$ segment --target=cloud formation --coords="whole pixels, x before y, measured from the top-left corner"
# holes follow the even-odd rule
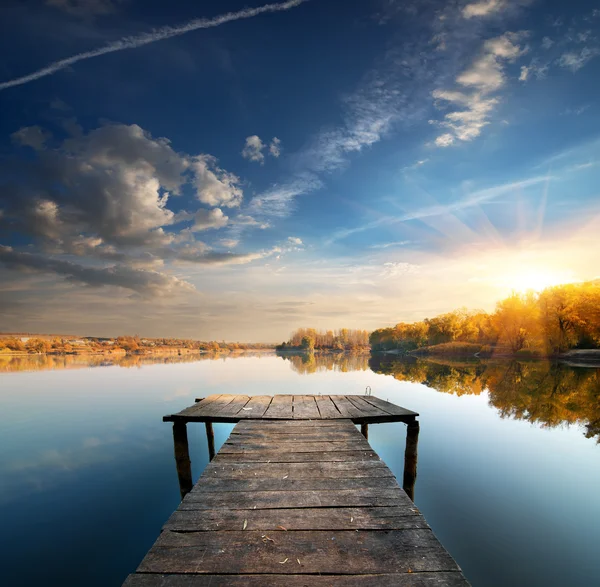
[[[26,75],[4,82],[0,82],[0,90],[24,84],[55,73],[78,62],[118,51],[137,48],[152,43],[188,33],[197,30],[217,27],[230,22],[252,18],[261,14],[290,10],[309,0],[288,0],[284,2],[269,4],[254,8],[246,8],[236,12],[231,12],[209,19],[196,19],[182,25],[173,27],[167,26],[155,29],[150,32],[122,38],[97,49],[80,53],[52,63],[45,67]]]
[[[193,289],[190,285],[176,277],[162,273],[117,265],[104,268],[85,266],[71,262],[40,255],[15,251],[10,247],[0,245],[0,262],[7,267],[20,271],[58,274],[72,281],[94,287],[115,286],[134,291],[143,296],[168,295],[173,293],[177,290],[189,290]]]
[[[246,214],[226,215],[221,207],[238,208],[242,201],[243,193],[237,176],[219,167],[217,159],[209,154],[191,155],[175,151],[167,138],[156,138],[137,125],[123,125],[114,123],[53,143],[49,133],[38,127],[25,127],[12,134],[13,140],[25,148],[34,148],[33,156],[6,162],[0,170],[0,230],[19,234],[39,247],[36,255],[4,247],[0,262],[13,269],[53,273],[69,280],[90,285],[116,285],[147,295],[171,291],[180,282],[166,273],[156,271],[168,262],[204,265],[242,264],[273,254],[274,250],[235,254],[216,251],[194,237],[200,231],[217,230],[229,225],[263,225]],[[169,206],[171,199],[180,197],[185,191],[205,206],[193,206],[194,198],[186,197],[192,208],[175,213]]]
[[[269,145],[263,142],[258,135],[253,135],[246,138],[244,147],[241,153],[243,157],[247,160],[264,164],[265,158],[265,152],[276,158],[280,157],[281,151],[281,141],[276,137],[274,137]]]
[[[496,93],[506,83],[505,64],[513,61],[525,53],[527,48],[519,45],[525,37],[525,33],[514,33],[508,32],[500,36],[486,41],[480,54],[469,66],[456,77],[455,82],[464,89],[443,90],[437,89],[431,94],[438,104],[446,104],[454,109],[445,115],[443,120],[436,123],[448,130],[436,138],[434,142],[437,147],[449,147],[459,141],[471,141],[480,135],[482,129],[489,123],[490,115],[499,101]],[[525,80],[528,73],[526,69]]]

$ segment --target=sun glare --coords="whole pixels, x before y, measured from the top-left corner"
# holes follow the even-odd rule
[[[573,276],[568,272],[534,269],[523,269],[516,273],[507,275],[504,280],[504,285],[517,292],[524,292],[532,290],[538,292],[544,290],[545,288],[573,281]]]

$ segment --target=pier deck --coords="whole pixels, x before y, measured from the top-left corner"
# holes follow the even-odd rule
[[[373,396],[345,395],[290,395],[256,396],[220,394],[210,396],[176,414],[165,416],[162,421],[185,422],[237,422],[241,420],[323,420],[348,419],[361,424],[391,422],[412,422],[419,414]]]
[[[423,517],[392,474],[353,423],[354,418],[327,418],[322,410],[318,419],[293,418],[294,413],[300,416],[304,401],[292,403],[292,419],[264,418],[274,399],[257,419],[242,416],[230,436],[164,526],[161,534],[136,571],[125,582],[125,587],[284,586],[371,586],[460,587],[469,586],[456,563],[439,542]],[[190,463],[182,448],[182,438],[175,433],[175,450],[178,469]],[[174,429],[185,430],[185,422],[177,421],[181,414],[172,416]],[[195,405],[196,413],[182,416],[186,418],[207,418]],[[416,413],[395,415],[414,419]]]

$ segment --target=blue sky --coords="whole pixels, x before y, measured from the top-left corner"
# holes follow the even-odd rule
[[[493,0],[446,2],[295,0],[271,4],[225,0],[204,3],[127,0],[44,0],[28,3],[7,0],[0,9],[0,109],[0,329],[106,335],[128,333],[236,340],[280,340],[298,326],[371,328],[418,319],[462,306],[489,310],[509,291],[598,277],[600,128],[597,82],[600,77],[600,10],[591,2],[570,3]]]

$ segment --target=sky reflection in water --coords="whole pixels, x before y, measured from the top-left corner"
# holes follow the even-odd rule
[[[105,358],[59,357],[0,358],[0,541],[10,585],[30,585],[43,580],[45,585],[118,585],[139,562],[179,500],[172,448],[171,427],[160,418],[212,393],[271,394],[275,393],[362,394],[369,384],[374,395],[420,412],[421,427],[416,502],[442,542],[456,559],[474,586],[588,585],[600,576],[598,556],[600,505],[600,447],[597,443],[600,412],[600,373],[597,369],[556,366],[544,363],[446,364],[370,359],[368,355],[300,357],[263,355],[234,357],[123,357],[109,367]],[[402,473],[405,426],[397,423],[370,426],[370,443],[398,477]],[[196,479],[208,461],[203,425],[188,425],[193,472]],[[216,447],[224,441],[232,426],[215,424]]]

